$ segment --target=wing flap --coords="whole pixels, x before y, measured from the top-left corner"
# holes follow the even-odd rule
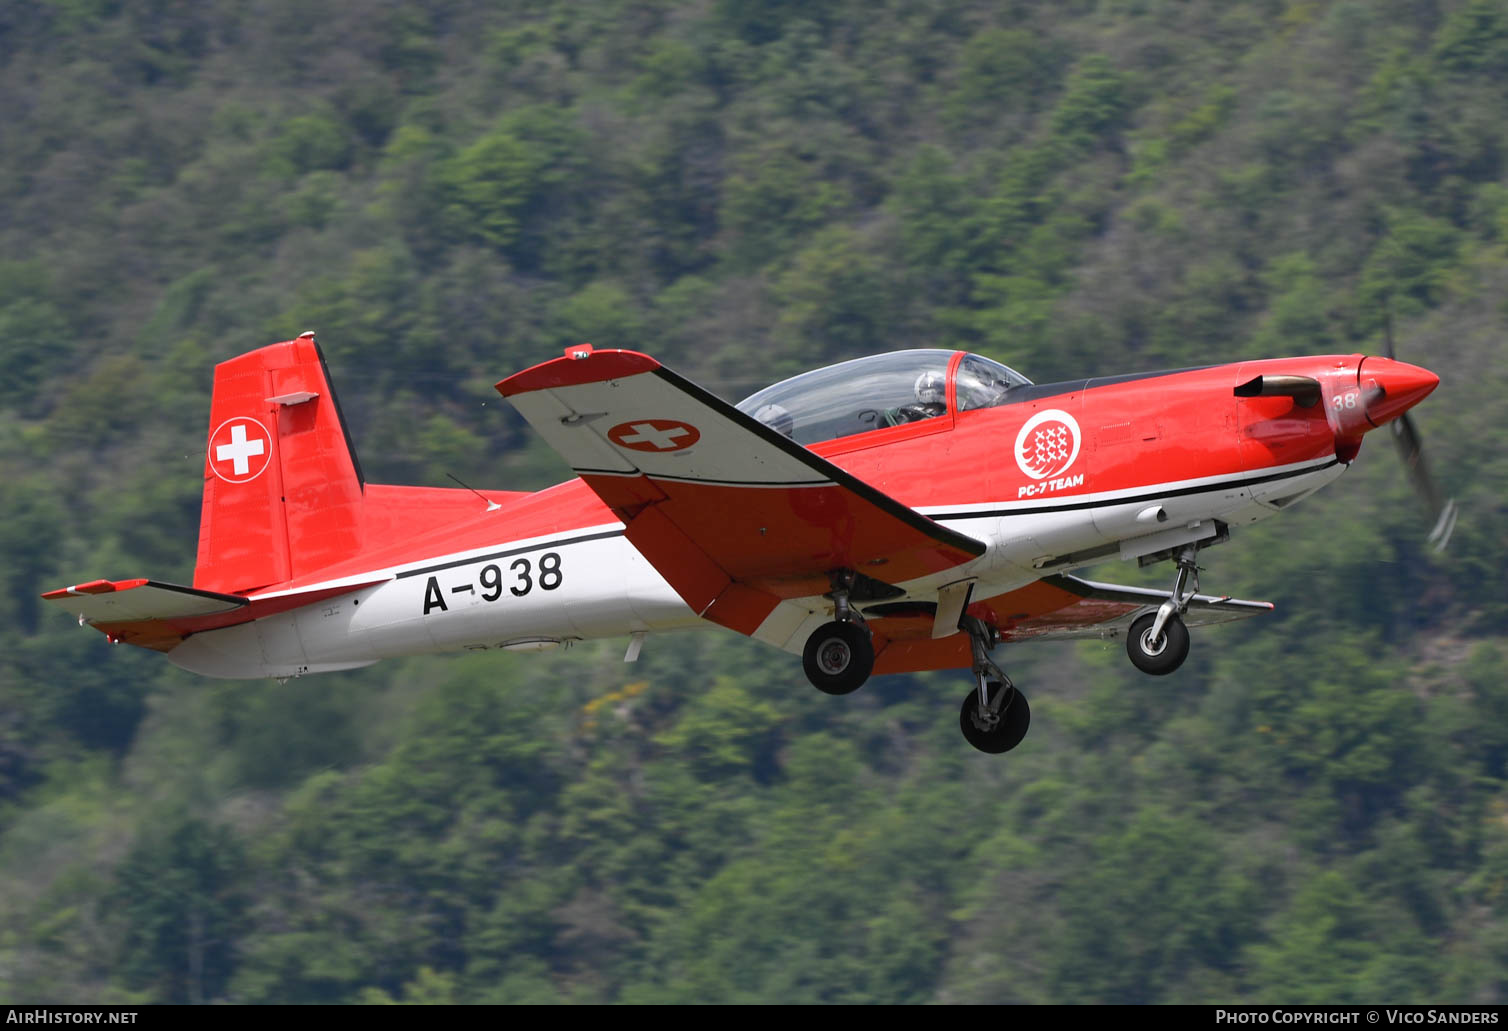
[[[640,353],[614,350],[577,351],[504,379],[497,388],[624,522],[628,538],[697,613],[747,634],[783,599],[819,595],[831,589],[829,573],[846,568],[891,584],[936,574],[968,562],[984,552],[985,544],[941,525],[861,481]]]

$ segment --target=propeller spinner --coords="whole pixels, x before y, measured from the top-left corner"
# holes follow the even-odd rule
[[[1314,376],[1275,371],[1254,376],[1234,388],[1235,396],[1248,398],[1282,396],[1291,397],[1296,408],[1311,409],[1323,401],[1330,429],[1334,435],[1337,455],[1348,463],[1358,453],[1364,434],[1388,424],[1413,487],[1427,505],[1436,522],[1427,540],[1438,550],[1444,550],[1456,523],[1457,507],[1455,500],[1444,498],[1429,471],[1418,432],[1408,410],[1428,396],[1439,384],[1439,377],[1428,370],[1394,359],[1389,331],[1387,356],[1354,357]]]

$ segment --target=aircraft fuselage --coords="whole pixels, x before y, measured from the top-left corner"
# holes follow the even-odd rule
[[[1191,370],[1020,387],[1003,404],[944,415],[815,444],[810,450],[910,507],[987,545],[986,552],[963,567],[894,584],[910,599],[935,598],[942,584],[965,577],[976,579],[975,599],[1002,595],[1053,573],[1116,557],[1130,559],[1193,543],[1272,515],[1339,476],[1356,453],[1362,433],[1407,408],[1405,394],[1423,389],[1413,366],[1353,355],[1245,362]],[[285,677],[360,666],[391,656],[468,649],[535,649],[566,642],[708,626],[626,538],[623,524],[581,479],[488,507],[478,498],[474,515],[414,539],[386,541],[359,557],[251,597],[273,597],[324,585],[369,584],[359,590],[223,629],[194,633],[168,654],[183,668],[218,677]],[[751,635],[798,654],[812,630],[832,618],[832,603],[819,593],[784,601]],[[1306,377],[1321,383],[1322,396],[1236,395],[1236,388],[1259,377]],[[802,487],[769,487],[799,512]],[[728,511],[728,533],[742,533],[741,512]],[[883,582],[884,567],[864,572]]]

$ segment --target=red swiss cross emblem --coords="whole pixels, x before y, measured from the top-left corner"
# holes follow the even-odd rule
[[[245,417],[235,417],[222,422],[210,435],[208,452],[209,464],[213,473],[221,479],[231,483],[244,483],[256,479],[266,468],[270,460],[272,451],[269,433],[260,421]]]
[[[666,419],[641,419],[619,424],[608,430],[607,436],[615,445],[632,450],[656,453],[665,453],[683,450],[692,446],[700,439],[700,432],[694,426],[678,420]]]

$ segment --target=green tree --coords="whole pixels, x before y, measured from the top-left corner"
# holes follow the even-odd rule
[[[119,961],[121,977],[132,988],[150,988],[156,1001],[200,1004],[220,998],[235,968],[236,947],[246,907],[241,870],[244,856],[237,838],[227,830],[183,813],[172,813],[146,824],[136,845],[119,866],[106,905],[122,927]]]

